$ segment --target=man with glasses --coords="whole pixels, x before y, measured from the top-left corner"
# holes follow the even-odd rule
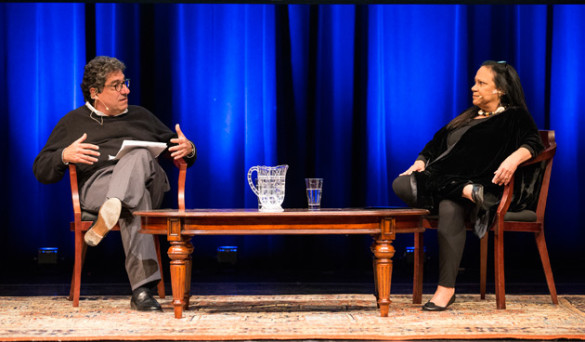
[[[140,219],[130,213],[139,210],[149,210],[160,206],[164,193],[170,189],[166,174],[152,154],[145,148],[134,149],[118,159],[114,158],[125,140],[133,140],[168,143],[170,156],[175,159],[184,158],[190,167],[196,159],[195,145],[185,137],[178,124],[175,127],[176,133],[171,130],[149,111],[141,106],[128,106],[128,98],[130,82],[124,75],[125,65],[116,58],[97,56],[86,65],[81,86],[86,103],[65,115],[57,124],[44,147],[34,161],[33,172],[41,183],[53,183],[62,179],[69,163],[76,163],[80,192],[80,202],[83,210],[97,214],[97,219],[85,236],[85,242],[91,246],[97,245],[118,222],[126,257],[125,265],[133,292],[131,303],[132,309],[143,311],[163,311],[151,292],[161,278],[154,243],[151,236],[139,233]]]

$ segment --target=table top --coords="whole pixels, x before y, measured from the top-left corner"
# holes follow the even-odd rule
[[[329,208],[317,210],[310,210],[306,209],[286,209],[282,212],[261,212],[256,209],[192,209],[183,211],[170,209],[164,209],[135,212],[134,215],[141,217],[142,226],[141,232],[151,234],[161,234],[172,233],[190,235],[212,235],[253,234],[369,234],[380,233],[382,228],[382,220],[393,219],[393,229],[398,232],[414,232],[424,230],[422,226],[422,216],[427,215],[429,211],[422,209],[398,208],[344,208]]]
[[[341,217],[345,216],[350,217],[363,216],[379,217],[404,216],[417,216],[428,215],[429,211],[422,209],[397,207],[395,208],[322,208],[318,210],[310,210],[306,208],[290,209],[285,209],[281,212],[262,212],[257,209],[189,209],[182,211],[175,209],[162,209],[134,212],[135,216],[149,217],[186,218],[195,218],[199,217],[203,218],[224,217],[262,217],[271,216],[284,218],[285,217]]]

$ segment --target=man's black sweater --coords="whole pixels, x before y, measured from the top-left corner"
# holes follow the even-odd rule
[[[36,177],[41,183],[55,183],[62,179],[67,167],[62,160],[62,150],[86,133],[88,134],[85,143],[98,144],[100,155],[97,162],[92,165],[82,164],[77,165],[80,186],[97,170],[117,162],[113,160],[109,160],[109,156],[115,156],[124,140],[137,140],[159,142],[164,142],[171,146],[170,139],[176,137],[176,133],[172,131],[153,114],[145,108],[138,106],[129,106],[127,113],[117,116],[99,116],[92,112],[88,107],[84,105],[66,114],[58,123],[53,130],[46,144],[34,161],[33,170]],[[191,158],[185,158],[189,166],[194,162],[196,155]]]

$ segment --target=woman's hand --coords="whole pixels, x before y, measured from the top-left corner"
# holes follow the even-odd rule
[[[425,169],[425,162],[421,160],[416,160],[413,165],[409,167],[406,171],[400,174],[400,176],[406,175],[410,175],[412,172],[417,171],[424,171]]]
[[[510,181],[516,169],[517,169],[518,163],[512,160],[509,156],[503,161],[495,172],[492,181],[494,184],[501,185],[507,185]]]
[[[529,160],[532,156],[529,150],[523,147],[521,147],[505,159],[494,173],[494,176],[491,182],[498,185],[506,185],[510,183],[511,178],[519,165],[525,161]]]

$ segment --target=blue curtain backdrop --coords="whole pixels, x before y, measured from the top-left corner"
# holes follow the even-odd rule
[[[323,207],[402,205],[390,190],[393,178],[409,166],[434,132],[470,105],[470,89],[476,69],[485,59],[506,60],[517,68],[524,85],[528,105],[540,129],[555,129],[559,147],[554,167],[547,214],[548,239],[553,265],[561,274],[566,260],[585,260],[581,246],[585,233],[578,214],[585,185],[580,176],[585,157],[582,112],[585,92],[579,81],[585,70],[585,5],[336,5],[154,4],[100,4],[0,3],[0,139],[6,154],[0,173],[4,194],[1,207],[0,256],[32,264],[39,247],[56,246],[65,259],[72,255],[72,235],[67,228],[72,215],[67,181],[51,185],[39,185],[32,173],[32,162],[61,116],[84,103],[80,88],[84,63],[96,55],[116,56],[127,64],[126,76],[132,79],[130,101],[152,110],[171,128],[177,122],[198,147],[199,158],[187,175],[187,206],[191,208],[255,207],[258,202],[247,185],[246,172],[252,165],[290,164],[284,207],[305,207],[303,177],[325,177]],[[196,240],[196,254],[211,256],[220,244],[237,244],[245,260],[275,259],[303,251],[294,262],[309,263],[316,257],[338,259],[340,263],[355,261],[367,269],[368,238],[218,237]],[[532,239],[524,238],[519,247],[533,244]],[[99,253],[111,256],[105,247]],[[108,241],[112,248],[121,247]]]

